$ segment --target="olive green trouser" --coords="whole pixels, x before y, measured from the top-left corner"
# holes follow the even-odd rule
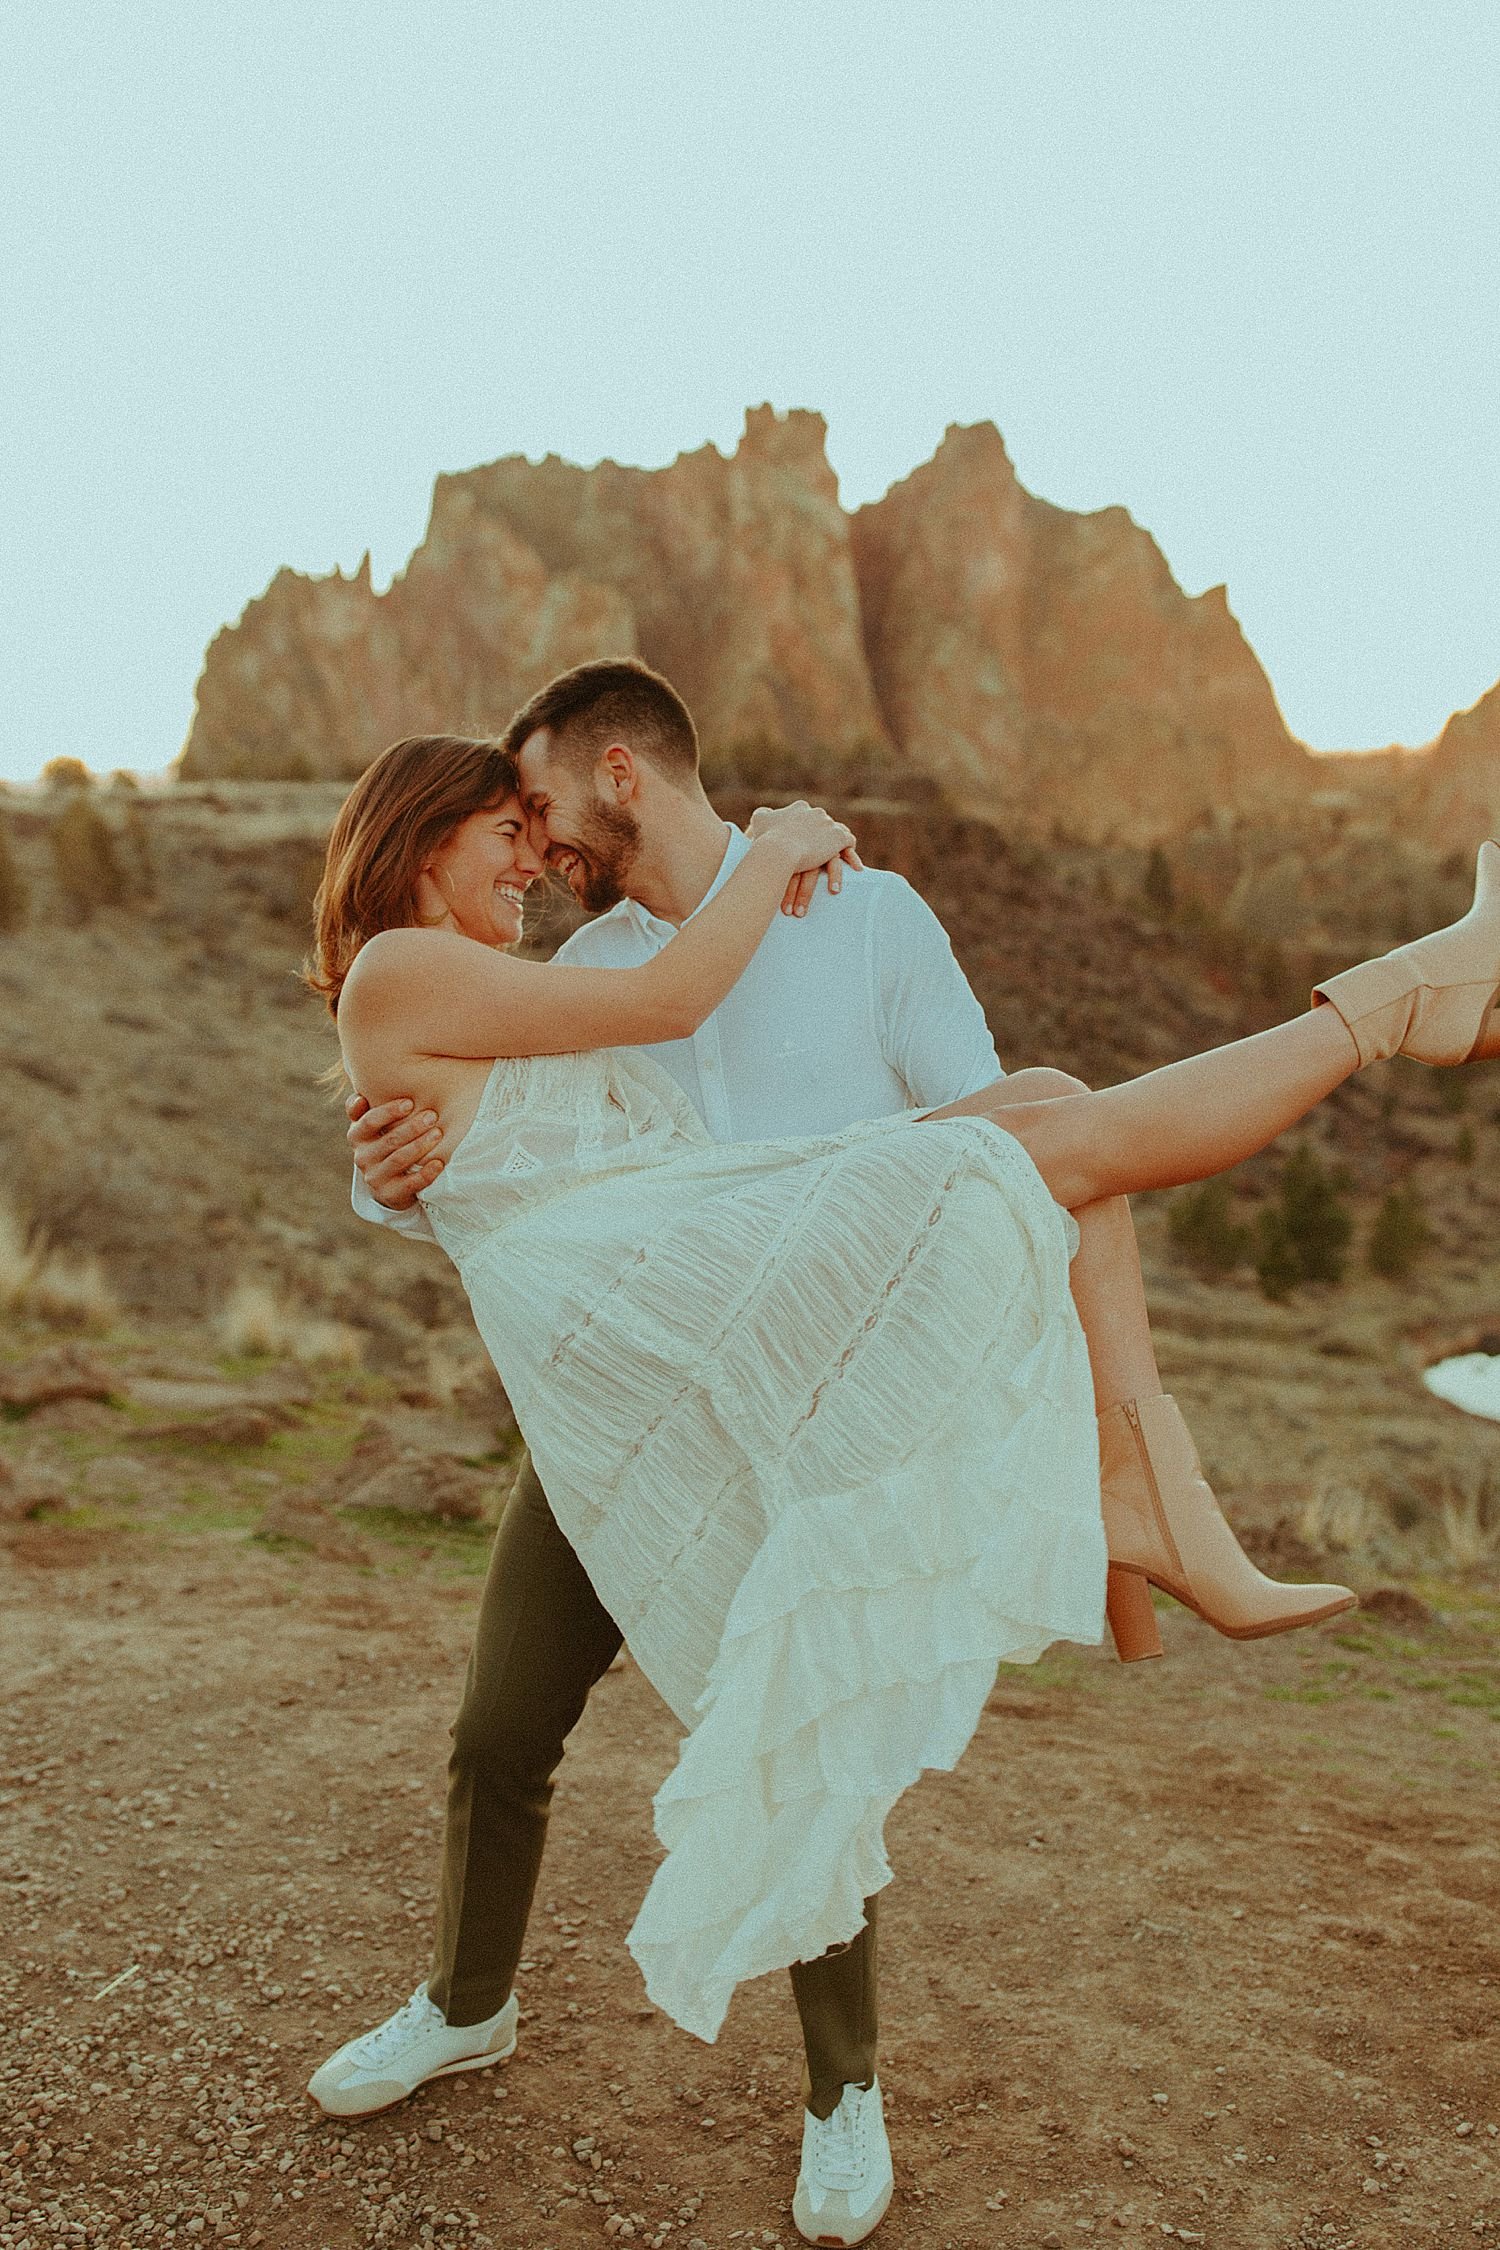
[[[604,1609],[556,1521],[527,1455],[497,1530],[450,1758],[445,1837],[430,1996],[452,2025],[466,2025],[494,2015],[511,1993],[542,1858],[555,1772],[591,1689],[622,1646],[622,1633]],[[790,1969],[806,2050],[805,2100],[820,2117],[832,2113],[846,2082],[869,2086],[876,2068],[876,1911],[874,1898],[866,1901],[867,1925],[848,1945]]]

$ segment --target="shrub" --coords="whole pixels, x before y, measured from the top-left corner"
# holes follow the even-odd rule
[[[1257,1222],[1255,1237],[1256,1254],[1255,1269],[1262,1292],[1271,1302],[1284,1302],[1302,1278],[1301,1267],[1282,1212],[1278,1207],[1272,1206],[1262,1211]]]
[[[1168,1211],[1169,1235],[1175,1249],[1186,1262],[1204,1276],[1222,1276],[1240,1265],[1250,1253],[1251,1229],[1233,1220],[1233,1194],[1227,1180],[1218,1177],[1174,1196]]]
[[[285,1301],[266,1279],[244,1278],[236,1285],[217,1323],[222,1347],[234,1357],[290,1357],[306,1363],[358,1368],[362,1360],[363,1342],[358,1331],[342,1323],[311,1315]]]
[[[24,1221],[8,1202],[0,1201],[0,1312],[9,1312],[18,1308],[41,1262],[41,1252],[34,1228]]]
[[[1254,950],[1253,961],[1256,985],[1261,996],[1283,1014],[1291,1014],[1301,1006],[1305,998],[1299,975],[1293,969],[1282,946],[1274,938],[1263,942]]]
[[[1476,1144],[1474,1132],[1470,1125],[1464,1124],[1455,1140],[1454,1155],[1457,1162],[1464,1165],[1473,1164],[1476,1152]]]
[[[268,1282],[246,1278],[237,1284],[219,1318],[219,1336],[224,1349],[235,1357],[272,1357],[288,1349],[291,1321],[279,1297]]]
[[[56,1327],[102,1333],[113,1327],[121,1317],[121,1308],[96,1258],[76,1259],[48,1250],[42,1233],[8,1203],[0,1201],[0,1313],[24,1314]]]
[[[1418,1190],[1413,1187],[1406,1189],[1393,1189],[1387,1194],[1373,1223],[1366,1250],[1368,1264],[1380,1276],[1394,1280],[1405,1279],[1428,1244],[1430,1231]]]
[[[1287,1233],[1296,1253],[1303,1281],[1336,1283],[1343,1278],[1346,1253],[1353,1234],[1353,1217],[1343,1196],[1348,1184],[1347,1173],[1326,1168],[1312,1148],[1305,1144],[1294,1150],[1283,1167],[1278,1195]]]
[[[54,1327],[102,1334],[114,1327],[121,1318],[120,1305],[96,1257],[76,1260],[53,1254],[45,1259],[24,1292],[21,1308]]]
[[[1257,1231],[1257,1272],[1264,1294],[1278,1302],[1303,1282],[1336,1283],[1342,1279],[1354,1221],[1344,1197],[1348,1184],[1347,1174],[1326,1167],[1311,1147],[1303,1144],[1283,1164],[1276,1202],[1262,1212]]]
[[[85,792],[76,790],[50,824],[49,837],[56,876],[62,891],[81,917],[86,918],[96,907],[123,904],[129,889],[110,826]]]
[[[1381,1512],[1375,1502],[1359,1488],[1332,1483],[1318,1486],[1309,1493],[1298,1512],[1297,1527],[1303,1539],[1316,1553],[1356,1555],[1369,1548],[1378,1536]]]
[[[8,829],[4,823],[0,821],[0,933],[10,933],[20,928],[25,920],[29,905],[29,888],[15,859]]]
[[[154,898],[156,894],[156,873],[149,821],[139,797],[126,796],[124,804],[124,837],[132,863],[131,888],[143,898]]]
[[[1500,1555],[1500,1479],[1484,1470],[1475,1483],[1443,1499],[1440,1518],[1443,1541],[1448,1559],[1462,1571],[1492,1566]]]
[[[49,791],[86,791],[93,786],[93,775],[82,760],[74,756],[57,756],[47,761],[43,766],[40,777],[42,786]]]
[[[1177,902],[1175,883],[1170,863],[1160,846],[1153,846],[1149,854],[1142,885],[1142,893],[1146,906],[1155,914],[1164,919],[1170,919],[1176,911]]]

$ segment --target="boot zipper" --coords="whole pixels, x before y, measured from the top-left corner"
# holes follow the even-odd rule
[[[1136,1402],[1132,1399],[1124,1402],[1124,1412],[1134,1435],[1139,1455],[1144,1467],[1155,1514],[1158,1532],[1167,1555],[1175,1568],[1179,1583],[1185,1583],[1185,1573],[1171,1532],[1154,1467],[1144,1433]],[[1167,1590],[1176,1591],[1169,1585]]]

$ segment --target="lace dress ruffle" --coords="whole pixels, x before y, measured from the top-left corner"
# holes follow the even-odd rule
[[[1054,1638],[1099,1639],[1105,1570],[1091,1381],[1066,1275],[1075,1233],[1018,1143],[985,1121],[886,1119],[827,1138],[715,1148],[667,1075],[642,1058],[616,1055],[498,1066],[479,1116],[427,1208],[459,1266],[556,1516],[643,1669],[690,1732],[654,1807],[665,1854],[629,1938],[651,1995],[678,2023],[712,2040],[737,1982],[848,1940],[863,1922],[863,1899],[890,1878],[881,1834],[890,1807],[925,1767],[951,1767],[974,1731],[1000,1661],[1030,1661]]]

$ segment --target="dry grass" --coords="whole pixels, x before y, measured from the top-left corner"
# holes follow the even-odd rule
[[[1444,1497],[1438,1517],[1448,1562],[1463,1573],[1487,1569],[1500,1561],[1500,1486],[1492,1474],[1482,1473],[1475,1482]]]
[[[360,1333],[347,1325],[311,1313],[293,1302],[266,1277],[246,1276],[237,1283],[219,1317],[218,1334],[223,1349],[235,1357],[289,1357],[310,1365],[329,1365],[355,1368],[361,1364],[363,1348]]]
[[[122,1319],[122,1308],[97,1257],[74,1258],[55,1252],[44,1257],[25,1290],[19,1308],[51,1326],[102,1335],[113,1329]]]
[[[1315,1487],[1297,1510],[1293,1527],[1298,1538],[1316,1555],[1327,1557],[1332,1567],[1410,1575],[1433,1569],[1447,1576],[1488,1578],[1500,1564],[1500,1482],[1489,1467],[1467,1472],[1455,1466],[1435,1477],[1425,1477],[1406,1487],[1404,1498],[1393,1489],[1371,1491],[1349,1482],[1327,1482]],[[1415,1496],[1417,1509],[1408,1514]]]
[[[122,1316],[122,1308],[99,1259],[49,1250],[42,1231],[7,1202],[0,1201],[0,1311],[39,1320],[50,1326],[101,1335],[115,1328]]]
[[[1389,1528],[1388,1518],[1378,1504],[1361,1488],[1342,1483],[1318,1485],[1309,1494],[1298,1511],[1297,1530],[1300,1537],[1315,1551],[1338,1556],[1360,1556],[1370,1552]]]
[[[17,1312],[41,1262],[42,1253],[34,1228],[24,1221],[9,1203],[0,1201],[0,1311]]]
[[[0,933],[10,933],[19,929],[26,920],[30,897],[29,887],[15,858],[7,825],[0,818]]]
[[[86,919],[98,908],[124,904],[130,895],[130,884],[118,853],[113,829],[85,791],[79,790],[69,796],[53,819],[49,833],[56,882],[77,916]]]

